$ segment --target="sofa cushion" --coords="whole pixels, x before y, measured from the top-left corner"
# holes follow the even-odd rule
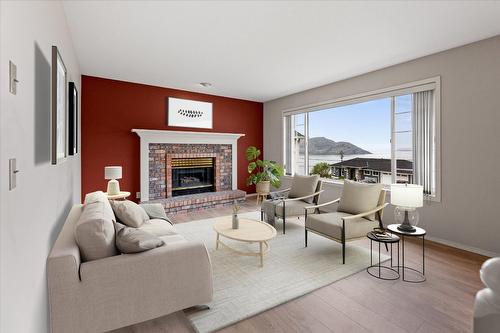
[[[95,201],[84,205],[82,212],[75,226],[74,232],[76,241],[78,245],[83,261],[87,261],[94,260],[116,255],[117,251],[115,245],[115,232],[113,224],[113,218],[111,209],[108,204],[107,199],[103,201]]]
[[[356,181],[345,180],[342,194],[337,211],[354,214],[364,213],[377,207],[383,186],[382,184],[371,184],[355,182]],[[375,214],[370,215],[365,217],[365,218],[372,221],[375,220]]]
[[[148,232],[144,231],[140,229],[128,227],[120,223],[116,222],[115,224],[116,234],[116,246],[121,252],[126,254],[143,252],[149,250],[162,246],[165,244],[163,240],[152,234]]]
[[[352,214],[340,212],[330,212],[332,213],[314,214],[308,215],[305,224],[306,228],[311,229],[320,233],[341,241],[342,229],[342,217],[350,216]],[[373,228],[378,227],[378,221],[370,221],[363,218],[352,220],[347,220],[345,223],[345,235],[346,239],[365,237],[367,233],[373,230]]]
[[[129,227],[138,228],[146,221],[149,220],[149,217],[144,209],[134,202],[128,200],[120,201],[114,200],[109,201],[116,216],[117,220]]]
[[[304,197],[305,196],[310,195],[316,192],[317,185],[319,180],[319,175],[304,176],[298,175],[294,175],[291,188],[289,193],[289,197],[292,198]],[[303,201],[308,203],[312,203],[314,198],[310,197],[311,198],[304,199]]]
[[[168,222],[164,220],[160,219],[151,219],[143,223],[139,229],[150,233],[153,234],[158,237],[169,235],[173,235],[177,234],[177,233],[174,227]]]

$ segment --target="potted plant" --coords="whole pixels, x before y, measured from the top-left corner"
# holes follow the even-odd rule
[[[248,169],[249,176],[247,179],[247,185],[256,184],[256,193],[270,193],[270,185],[277,188],[280,187],[281,182],[281,178],[284,174],[284,170],[282,166],[273,161],[258,159],[262,152],[254,146],[250,146],[246,151],[246,157],[249,162]]]

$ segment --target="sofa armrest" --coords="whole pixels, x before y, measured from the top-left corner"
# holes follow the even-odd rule
[[[135,254],[125,254],[82,263],[80,267],[81,280],[71,284],[52,284],[53,288],[49,288],[50,296],[51,332],[103,332],[145,321],[197,305],[206,304],[211,301],[213,295],[212,272],[209,256],[204,243],[181,240],[152,250]],[[60,266],[70,268],[70,255],[54,259],[54,265],[60,260]]]
[[[182,307],[185,302],[187,307],[195,305],[190,303],[195,300],[198,305],[211,300],[213,292],[212,270],[208,251],[203,243],[192,241],[182,241],[173,243],[145,252],[133,254],[124,254],[83,263],[80,268],[81,282],[88,286],[90,293],[95,293],[94,297],[112,299],[116,302],[129,302],[132,298],[148,307],[147,303],[154,304],[154,299],[160,302],[167,296],[173,304],[178,304],[176,311]],[[106,295],[102,296],[104,290]]]

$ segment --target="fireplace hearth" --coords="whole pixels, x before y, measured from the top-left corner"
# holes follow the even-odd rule
[[[172,196],[177,196],[202,193],[215,191],[214,164],[214,158],[206,157],[200,158],[172,158]]]

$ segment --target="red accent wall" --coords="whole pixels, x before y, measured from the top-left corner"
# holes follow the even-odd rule
[[[98,190],[106,190],[107,182],[104,178],[104,166],[109,165],[121,165],[123,169],[123,177],[120,181],[120,189],[132,192],[131,199],[135,200],[135,193],[140,191],[140,150],[139,137],[131,132],[131,128],[147,129],[240,133],[246,134],[238,140],[238,188],[249,192],[254,192],[254,187],[246,187],[247,165],[244,152],[248,146],[253,145],[263,149],[263,103],[179,90],[87,76],[82,76],[81,125],[82,199],[86,193]],[[213,130],[204,129],[167,126],[167,97],[175,97],[209,102],[213,102]]]

